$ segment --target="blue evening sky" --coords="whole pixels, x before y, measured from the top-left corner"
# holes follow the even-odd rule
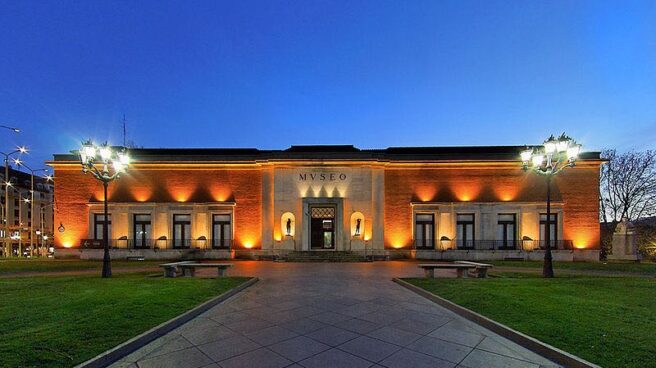
[[[0,129],[1,152],[16,144],[27,144],[32,150],[29,160],[35,167],[55,153],[75,149],[86,136],[121,144],[121,115],[127,115],[129,139],[144,147],[236,147],[285,148],[293,144],[353,144],[362,148],[408,145],[502,145],[540,142],[551,133],[566,131],[589,149],[616,147],[622,150],[656,148],[656,1],[413,1],[140,1],[28,1],[0,0],[0,124],[17,125],[25,131],[19,136]]]

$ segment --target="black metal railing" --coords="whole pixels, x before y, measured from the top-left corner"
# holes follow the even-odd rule
[[[519,240],[475,240],[471,242],[474,247],[464,248],[465,249],[490,250],[514,250],[523,249],[523,241]]]
[[[547,241],[529,240],[440,240],[436,241],[428,240],[414,240],[414,246],[416,250],[447,250],[451,249],[464,250],[486,250],[490,251],[499,250],[533,250],[538,249],[542,250],[546,249]],[[569,250],[573,249],[573,245],[572,240],[553,240],[551,243],[551,250]]]
[[[460,250],[472,250],[476,249],[476,246],[479,241],[475,240],[456,240],[456,248]]]
[[[212,239],[208,240],[210,245],[211,243],[211,248],[216,249],[231,249],[233,240],[231,239]]]
[[[435,246],[435,239],[415,239],[414,242],[414,247],[417,249],[433,249]]]
[[[161,249],[231,249],[233,245],[233,239],[136,239],[109,239],[109,247],[113,249],[152,249],[156,250]],[[97,239],[81,239],[80,244],[81,248],[88,249],[103,249],[105,241]]]
[[[552,250],[573,250],[573,240],[553,240],[549,242]],[[547,248],[547,241],[543,240],[536,241],[532,241],[534,245],[534,248],[544,250]]]

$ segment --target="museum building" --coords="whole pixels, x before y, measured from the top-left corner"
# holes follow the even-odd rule
[[[575,167],[565,170],[552,181],[552,216],[546,217],[546,182],[544,177],[522,169],[520,154],[526,146],[414,147],[392,147],[384,149],[359,149],[353,146],[293,146],[284,150],[236,149],[130,149],[131,164],[127,172],[108,186],[109,217],[103,215],[103,187],[92,175],[82,173],[79,158],[74,154],[56,154],[50,163],[55,173],[55,223],[60,229],[55,232],[56,256],[101,257],[103,227],[107,226],[113,258],[136,256],[161,259],[182,257],[219,258],[241,257],[270,259],[297,251],[348,251],[381,258],[409,257],[439,259],[541,259],[545,246],[545,231],[549,220],[554,258],[562,260],[597,260],[600,242],[599,215],[599,173],[602,162],[599,152],[581,152]]]

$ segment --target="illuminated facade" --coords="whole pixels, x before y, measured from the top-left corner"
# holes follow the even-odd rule
[[[65,225],[65,231],[56,234],[55,241],[61,254],[91,251],[101,244],[102,226],[110,226],[110,243],[116,256],[143,254],[149,257],[175,257],[192,252],[208,258],[232,257],[241,253],[265,257],[292,251],[355,251],[382,256],[401,255],[428,258],[477,258],[540,257],[540,249],[544,247],[546,185],[543,177],[522,170],[519,154],[525,147],[416,147],[361,150],[351,146],[294,146],[285,150],[231,149],[134,149],[129,152],[133,161],[128,172],[109,186],[109,222],[102,215],[102,187],[90,177],[83,174],[75,155],[56,155],[50,163],[56,171],[55,196],[60,209],[55,215],[55,222]],[[577,165],[555,178],[552,194],[552,246],[558,249],[555,259],[594,258],[599,246],[599,169],[602,162],[597,151],[582,153]]]
[[[9,239],[10,248],[5,249],[4,244],[0,245],[0,255],[4,256],[6,251],[13,256],[17,256],[22,253],[30,252],[30,242],[34,245],[35,250],[45,251],[52,243],[54,205],[53,200],[53,183],[40,176],[34,176],[34,192],[31,196],[32,184],[30,174],[9,167],[9,180],[12,184],[7,195],[9,201],[5,204],[5,194],[6,186],[0,186],[0,225],[0,244],[4,239]],[[8,223],[9,232],[5,238],[4,222]],[[5,183],[4,170],[0,170],[0,180]],[[33,205],[26,200],[34,199]],[[8,218],[4,219],[6,207]]]

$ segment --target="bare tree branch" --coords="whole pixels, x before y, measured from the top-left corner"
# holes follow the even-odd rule
[[[656,151],[646,150],[648,151],[619,153],[613,149],[602,151],[602,156],[610,161],[602,167],[600,175],[600,206],[601,210],[600,218],[604,223],[621,221],[623,217],[631,221],[639,218],[656,214]]]

